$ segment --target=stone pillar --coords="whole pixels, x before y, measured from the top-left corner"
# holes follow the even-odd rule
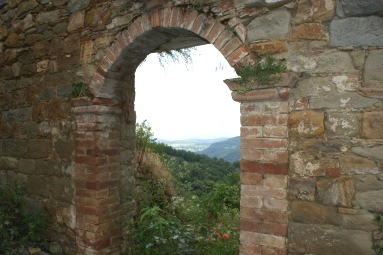
[[[72,111],[75,117],[76,127],[75,162],[75,178],[76,230],[76,236],[77,254],[89,254],[93,255],[104,254],[119,254],[121,237],[120,222],[120,199],[118,190],[119,182],[121,176],[120,163],[120,122],[119,118],[121,110],[116,104],[112,105],[99,100],[81,99],[76,99],[72,101],[73,106]]]
[[[240,164],[241,178],[241,216],[240,255],[261,254],[287,254],[286,240],[287,232],[287,215],[288,206],[287,195],[288,173],[288,126],[288,104],[287,100],[289,93],[289,88],[265,88],[252,90],[244,95],[233,90],[232,99],[241,103],[241,160]]]

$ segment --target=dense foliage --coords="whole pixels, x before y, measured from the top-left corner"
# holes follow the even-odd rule
[[[374,247],[377,255],[383,255],[383,214],[379,214],[376,218],[376,219],[378,226],[378,235],[379,239],[378,244],[374,245],[376,246]]]
[[[137,145],[138,151],[142,151],[143,144],[149,145],[145,148],[146,154],[137,171],[146,173],[146,177],[141,184],[141,193],[137,194],[138,209],[139,213],[134,221],[130,235],[131,244],[129,246],[128,254],[157,254],[161,255],[182,254],[204,255],[217,254],[238,254],[239,248],[239,199],[240,195],[239,174],[238,168],[233,164],[224,160],[175,149],[164,144],[155,143],[149,125],[145,122],[136,126],[139,131],[137,141],[141,141]],[[170,173],[171,178],[163,178],[160,176],[169,176],[160,172]],[[156,163],[151,165],[146,162],[147,158]],[[169,192],[169,186],[174,187],[175,193]],[[146,138],[142,139],[143,133]],[[145,140],[149,143],[141,142]],[[157,161],[152,159],[157,157]]]
[[[20,254],[20,250],[25,244],[32,245],[40,244],[46,239],[45,232],[48,223],[47,218],[42,212],[30,212],[23,206],[22,199],[22,191],[18,185],[14,184],[13,186],[1,188],[0,193],[0,253],[8,255]]]

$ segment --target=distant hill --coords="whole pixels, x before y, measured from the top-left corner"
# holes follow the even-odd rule
[[[240,159],[240,137],[238,136],[223,141],[215,142],[205,149],[196,153],[198,153],[206,155],[210,157],[213,157],[222,158],[230,162],[239,161]]]
[[[211,144],[229,139],[227,138],[216,138],[212,139],[193,139],[177,140],[173,140],[157,139],[157,142],[163,143],[168,145],[176,149],[189,151],[193,152],[197,152],[199,153],[210,146]]]

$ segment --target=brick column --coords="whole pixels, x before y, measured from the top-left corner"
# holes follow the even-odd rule
[[[288,206],[287,195],[288,173],[288,130],[287,126],[288,118],[288,104],[287,100],[289,93],[289,88],[267,88],[253,90],[245,94],[240,94],[233,90],[232,95],[233,99],[241,103],[241,160],[240,164],[241,172],[241,218],[240,255],[261,254],[287,254],[287,212]]]
[[[76,236],[77,254],[88,254],[92,255],[105,254],[119,254],[121,235],[119,227],[120,213],[120,201],[118,189],[118,185],[121,174],[120,167],[120,141],[119,122],[120,109],[114,105],[94,105],[93,102],[102,103],[106,103],[99,100],[77,99],[72,102],[72,111],[75,117],[76,128],[75,161],[75,193],[76,215]]]

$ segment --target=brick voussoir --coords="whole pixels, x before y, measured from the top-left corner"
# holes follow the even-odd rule
[[[241,41],[237,37],[233,37],[221,50],[221,52],[224,56],[226,58],[242,45]]]

